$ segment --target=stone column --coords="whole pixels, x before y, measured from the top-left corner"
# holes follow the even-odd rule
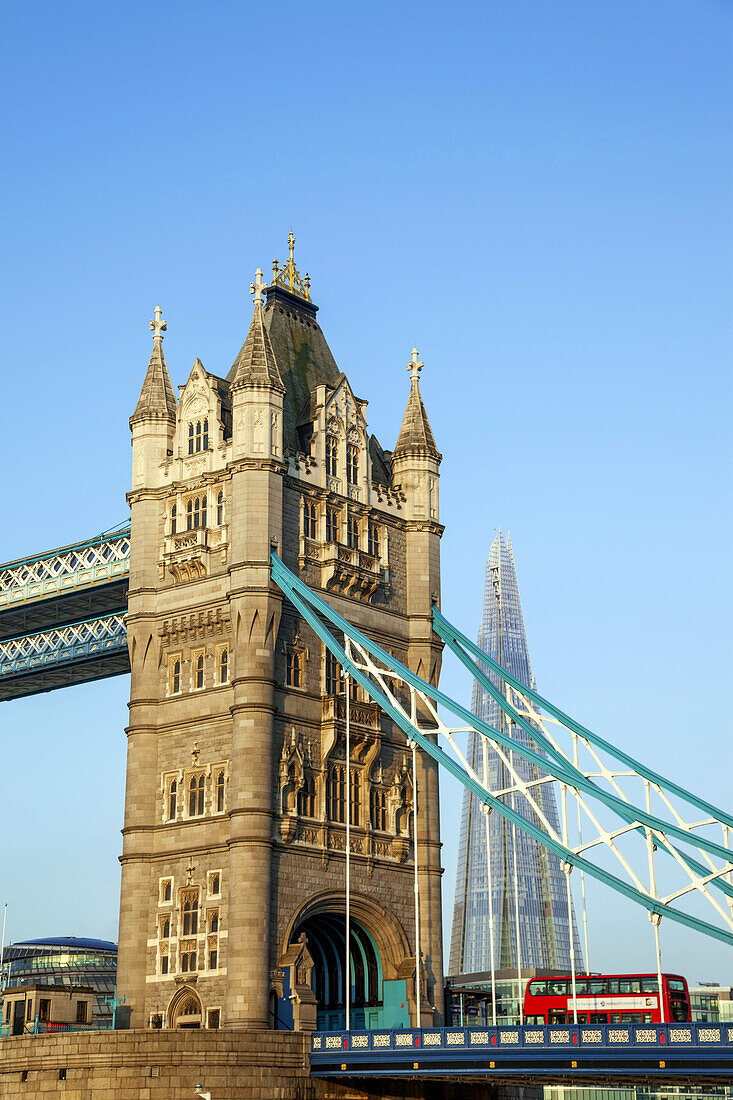
[[[238,1029],[269,1027],[269,976],[271,968],[271,863],[273,839],[272,771],[274,754],[275,676],[275,650],[282,608],[282,595],[270,579],[269,557],[271,540],[282,541],[282,473],[279,465],[269,461],[260,466],[252,463],[232,475],[232,555],[230,603],[234,642],[232,726],[232,761],[229,851],[229,921],[225,1026]]]

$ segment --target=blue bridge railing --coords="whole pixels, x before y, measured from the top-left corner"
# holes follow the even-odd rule
[[[621,1078],[640,1074],[656,1078],[698,1077],[716,1081],[733,1080],[733,1024],[680,1024],[663,1024],[491,1027],[483,1026],[313,1033],[311,1040],[310,1067],[315,1076],[346,1076],[500,1075],[565,1078],[589,1076]]]

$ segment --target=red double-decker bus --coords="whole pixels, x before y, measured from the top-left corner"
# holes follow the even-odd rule
[[[585,975],[576,977],[576,991],[578,1024],[619,1024],[667,1022],[685,1022],[691,1019],[689,994],[686,979],[678,975],[662,974],[662,994],[664,1017],[661,1012],[657,974],[615,974],[611,975]],[[524,1022],[530,1024],[565,1024],[574,1022],[574,1009],[572,979],[568,977],[554,977],[545,979],[533,979],[528,983],[524,1001]]]

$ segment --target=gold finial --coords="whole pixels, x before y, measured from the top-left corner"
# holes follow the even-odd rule
[[[422,370],[424,365],[422,361],[418,361],[418,349],[413,346],[411,359],[406,368],[411,374],[411,381],[417,383],[419,379],[419,374]]]
[[[295,237],[291,230],[287,239],[289,258],[281,269],[277,260],[273,260],[273,276],[272,285],[280,286],[292,293],[310,302],[310,279],[308,275],[302,279],[295,265],[294,256]]]
[[[162,335],[167,329],[167,324],[165,320],[162,320],[162,311],[160,306],[156,305],[154,312],[154,319],[151,319],[149,323],[150,330],[154,333],[154,340],[162,340],[163,336]]]

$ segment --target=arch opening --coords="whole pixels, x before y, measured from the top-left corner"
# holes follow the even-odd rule
[[[200,999],[194,990],[189,988],[184,988],[172,999],[168,1012],[168,1026],[175,1029],[200,1029],[202,1025],[202,1007]]]
[[[378,948],[373,938],[360,922],[352,918],[350,923],[349,960],[348,981],[346,977],[345,916],[337,913],[317,913],[306,918],[296,925],[291,935],[291,942],[296,942],[304,932],[314,964],[312,978],[313,992],[317,1000],[317,1028],[327,1030],[344,1028],[346,1019],[346,996],[350,999],[350,1026],[355,1029],[379,1026],[384,1003],[382,962]]]

